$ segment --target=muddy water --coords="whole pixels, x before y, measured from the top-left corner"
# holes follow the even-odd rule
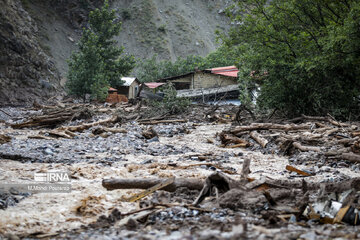
[[[172,176],[181,177],[191,177],[204,179],[214,171],[208,167],[200,166],[183,169],[167,165],[174,162],[179,166],[201,163],[197,156],[203,154],[209,154],[209,160],[240,173],[244,159],[251,158],[251,177],[267,176],[273,178],[288,178],[292,175],[284,169],[289,159],[271,154],[263,154],[242,149],[228,149],[219,147],[220,143],[216,139],[216,134],[230,125],[204,124],[192,127],[189,134],[175,134],[171,136],[160,135],[158,142],[146,142],[146,149],[152,149],[161,146],[170,146],[184,150],[183,152],[168,154],[150,154],[146,151],[130,151],[126,154],[120,150],[126,146],[111,142],[122,157],[114,160],[109,164],[103,164],[104,155],[108,156],[110,153],[88,152],[94,156],[88,160],[83,160],[78,162],[30,163],[1,159],[0,164],[0,181],[18,183],[32,181],[34,172],[61,171],[69,171],[72,175],[71,183],[72,187],[71,193],[42,193],[34,194],[22,200],[17,204],[0,211],[0,233],[27,236],[35,233],[37,237],[46,236],[54,236],[59,232],[65,232],[77,229],[84,225],[95,222],[100,215],[107,215],[115,208],[124,213],[138,209],[138,203],[129,203],[121,201],[121,197],[127,197],[140,191],[138,190],[121,190],[107,191],[100,185],[103,178],[121,178],[154,177],[167,178]],[[320,181],[342,174],[349,176],[355,176],[359,174],[348,168],[338,168],[336,174],[331,173],[336,169],[331,169],[306,179]],[[29,130],[19,133],[15,138],[18,143],[25,140],[29,134],[35,133]],[[93,143],[94,138],[84,137],[80,143]],[[182,239],[183,233],[176,233],[172,232],[174,239]],[[102,141],[107,141],[115,135],[105,139],[96,139],[100,146]],[[164,229],[159,236],[169,236]],[[61,158],[62,152],[58,152],[56,156]],[[116,137],[124,138],[131,133]],[[240,175],[232,175],[233,178],[238,179]],[[43,140],[44,144],[53,140]],[[145,127],[137,126],[137,130]],[[209,144],[209,139],[215,141]]]

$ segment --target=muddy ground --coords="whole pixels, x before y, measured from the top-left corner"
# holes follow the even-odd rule
[[[147,140],[141,133],[151,127],[132,120],[114,125],[126,129],[127,133],[108,133],[96,136],[95,127],[85,130],[72,139],[35,139],[31,137],[43,134],[44,129],[12,129],[9,124],[22,121],[32,114],[41,114],[41,110],[4,108],[5,114],[1,112],[0,133],[11,137],[11,141],[0,145],[0,183],[28,183],[33,181],[34,173],[54,171],[67,171],[71,173],[72,193],[38,193],[34,194],[14,192],[10,193],[0,192],[0,239],[15,239],[19,238],[32,239],[44,238],[55,239],[230,239],[360,239],[360,227],[345,223],[331,224],[324,224],[314,219],[298,217],[288,211],[274,210],[264,198],[254,193],[234,192],[218,199],[214,196],[207,197],[199,206],[190,206],[201,191],[181,187],[174,192],[158,191],[134,203],[126,202],[122,200],[142,190],[122,189],[107,191],[102,185],[102,180],[112,178],[195,178],[203,180],[216,171],[224,172],[233,179],[239,180],[244,160],[251,159],[249,178],[259,179],[266,177],[273,179],[314,182],[315,183],[328,182],[339,183],[360,176],[360,164],[344,161],[327,161],[316,157],[318,153],[312,152],[289,156],[283,156],[272,142],[265,150],[252,140],[252,146],[247,148],[223,148],[217,133],[232,127],[233,121],[212,122],[208,116],[204,116],[203,120],[194,117],[183,123],[161,123],[152,126],[158,136]],[[292,197],[283,203],[294,206],[303,196],[302,191],[290,190]],[[305,177],[285,169],[288,164],[315,174]],[[231,107],[223,107],[216,112],[227,117],[235,112]],[[107,114],[94,116],[89,122],[106,118]],[[64,123],[68,125],[82,124],[83,119]],[[280,195],[281,189],[270,190],[272,196]],[[208,108],[202,106],[192,111],[194,115],[200,115],[199,109]],[[235,205],[225,201],[238,201]],[[136,213],[136,209],[148,208]],[[283,204],[279,199],[278,206]],[[196,165],[187,168],[183,166]]]

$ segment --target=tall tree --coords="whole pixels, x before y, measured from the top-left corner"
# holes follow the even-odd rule
[[[240,75],[239,80],[243,90],[242,103],[250,103],[249,91],[257,85],[261,86],[258,102],[259,106],[265,108],[276,108],[291,116],[302,114],[323,114],[330,113],[344,117],[352,113],[359,112],[360,80],[360,2],[356,0],[271,0],[237,0],[228,13],[235,24],[228,35],[221,36],[228,48],[236,46],[239,51]]]
[[[133,56],[125,55],[123,47],[117,47],[116,42],[112,37],[119,35],[121,28],[121,22],[117,21],[115,10],[111,10],[107,0],[106,0],[102,8],[90,12],[89,19],[89,27],[83,30],[82,36],[79,42],[79,51],[72,54],[68,62],[69,67],[67,87],[70,94],[81,97],[85,97],[85,94],[90,94],[95,99],[101,100],[105,98],[107,93],[107,88],[110,86],[117,87],[122,85],[121,76],[129,74],[135,65],[135,60]]]

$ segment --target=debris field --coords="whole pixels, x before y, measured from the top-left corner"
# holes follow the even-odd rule
[[[33,183],[34,174],[54,171],[69,172],[71,177],[71,193],[34,193],[0,189],[0,238],[56,239],[288,239],[360,239],[360,125],[356,122],[340,122],[330,116],[321,117],[305,116],[288,120],[260,120],[238,119],[240,113],[237,106],[192,105],[187,113],[180,115],[146,116],[147,106],[123,104],[109,106],[90,104],[59,103],[53,106],[35,105],[31,108],[2,108],[0,112],[0,184]]]

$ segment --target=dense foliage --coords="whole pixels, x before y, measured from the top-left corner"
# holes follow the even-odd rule
[[[241,101],[246,104],[251,103],[250,92],[257,86],[261,87],[257,103],[261,107],[267,109],[278,109],[290,116],[305,114],[324,114],[328,113],[348,118],[351,113],[359,113],[360,79],[360,1],[354,0],[271,0],[237,0],[228,13],[235,24],[228,35],[221,36],[227,47],[238,49],[240,73],[239,80],[243,90]]]
[[[164,97],[162,101],[158,101],[154,100],[149,103],[152,107],[151,111],[155,113],[159,116],[159,115],[168,114],[177,114],[185,112],[188,108],[190,106],[191,102],[189,99],[185,98],[179,98],[177,97],[177,93],[174,87],[171,83],[167,83],[163,88]]]
[[[112,38],[120,33],[121,26],[121,22],[117,22],[115,10],[110,10],[108,2],[106,0],[103,7],[90,12],[89,21],[89,28],[83,29],[83,33],[79,43],[79,52],[73,53],[68,62],[69,68],[67,86],[69,93],[76,96],[83,97],[87,94],[91,94],[92,98],[101,100],[105,98],[107,93],[108,86],[117,87],[121,85],[121,76],[129,73],[135,65],[135,59],[131,56],[123,55],[124,48],[116,46],[116,41]]]
[[[137,73],[137,77],[143,82],[152,82],[158,79],[174,76],[180,75],[194,71],[196,69],[200,69],[200,70],[209,68],[225,66],[234,65],[236,57],[234,50],[224,47],[220,47],[215,51],[211,53],[205,57],[197,56],[189,56],[185,58],[179,58],[174,62],[168,61],[170,60],[157,61],[156,56],[154,56],[139,63],[139,69]]]

